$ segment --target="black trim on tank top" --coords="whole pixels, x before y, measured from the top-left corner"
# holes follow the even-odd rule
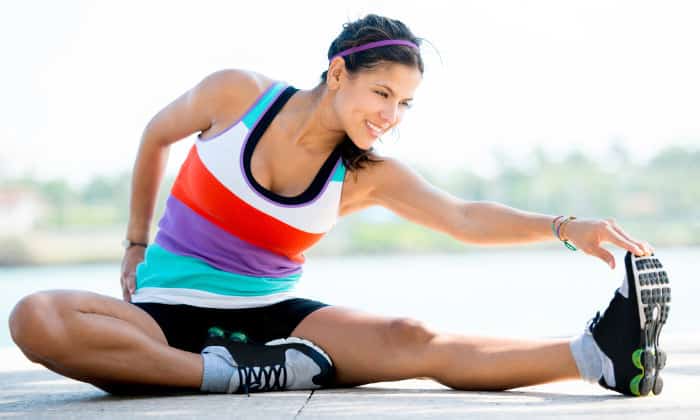
[[[272,200],[281,204],[295,205],[302,204],[309,202],[316,198],[323,188],[331,174],[340,155],[340,149],[337,147],[332,151],[307,189],[299,195],[292,197],[282,196],[266,189],[257,182],[252,176],[251,163],[253,152],[260,139],[275,117],[291,97],[291,96],[299,90],[289,85],[264,114],[253,130],[248,139],[243,152],[243,165],[246,176],[254,189],[264,196]]]

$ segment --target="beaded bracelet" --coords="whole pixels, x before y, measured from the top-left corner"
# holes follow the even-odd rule
[[[553,220],[552,225],[552,229],[555,235],[559,240],[563,242],[566,247],[572,251],[576,251],[577,249],[573,244],[566,239],[562,239],[560,235],[561,230],[564,225],[569,222],[577,218],[574,216],[570,216],[565,219],[555,228],[556,223],[559,219],[565,216],[558,216]]]

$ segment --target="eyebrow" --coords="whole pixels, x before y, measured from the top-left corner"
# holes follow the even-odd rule
[[[393,96],[397,96],[393,90],[387,85],[380,83],[375,83],[375,85],[380,86],[388,90]],[[411,98],[407,98],[406,101],[412,101],[415,99]]]

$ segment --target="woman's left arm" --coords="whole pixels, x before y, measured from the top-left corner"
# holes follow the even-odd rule
[[[448,234],[461,242],[483,245],[494,245],[527,243],[556,240],[551,227],[555,216],[523,211],[492,201],[466,201],[458,198],[429,184],[426,180],[398,160],[382,156],[383,162],[373,165],[371,171],[372,187],[368,193],[369,203],[380,205],[411,221]],[[613,255],[601,246],[603,242],[609,242],[638,255],[650,254],[654,251],[648,243],[632,239],[614,220],[576,219],[565,224],[559,234],[585,253],[598,257],[614,268],[615,262]]]

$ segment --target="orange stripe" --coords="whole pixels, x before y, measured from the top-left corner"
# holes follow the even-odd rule
[[[195,146],[193,146],[181,168],[171,192],[178,199],[206,219],[241,239],[275,253],[286,256],[296,263],[303,263],[305,259],[302,253],[320,240],[323,234],[308,233],[293,227],[255,208],[238,197],[217,180],[200,160]],[[238,167],[233,163],[232,168]]]

